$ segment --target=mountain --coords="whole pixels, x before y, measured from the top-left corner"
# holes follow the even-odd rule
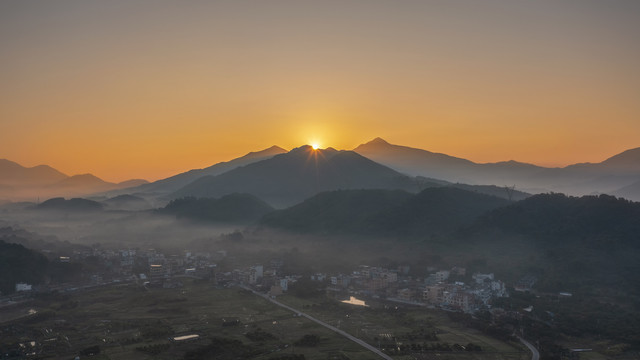
[[[47,200],[37,206],[37,210],[51,210],[55,211],[76,212],[88,212],[99,211],[103,210],[104,206],[103,204],[91,200],[80,198],[74,198],[67,200],[63,198],[54,198]]]
[[[236,193],[224,196],[218,199],[206,198],[197,199],[192,197],[177,199],[172,201],[164,208],[158,211],[161,213],[173,214],[178,218],[185,218],[203,221],[241,224],[254,222],[274,210],[271,206],[253,195]]]
[[[611,157],[600,163],[600,167],[601,166],[608,169],[627,172],[634,173],[634,174],[640,172],[640,146],[639,148],[631,149]]]
[[[456,181],[458,177],[462,174],[462,169],[472,169],[475,164],[471,161],[439,153],[434,153],[429,151],[403,146],[391,144],[379,137],[367,143],[358,146],[353,151],[375,161],[388,166],[400,172],[416,176],[417,175],[451,181]]]
[[[585,195],[595,193],[604,193],[629,185],[640,178],[640,148],[632,149],[611,157],[600,163],[587,163],[570,165],[563,168],[549,168],[513,161],[507,161],[481,164],[443,154],[435,153],[424,150],[390,144],[379,137],[357,147],[353,151],[405,174],[416,176],[423,176],[440,179],[451,182],[479,185],[515,186],[528,192],[538,193],[551,191],[562,192],[575,195]]]
[[[221,162],[203,169],[195,169],[182,173],[144,185],[128,188],[118,193],[156,193],[167,194],[175,191],[204,176],[213,176],[218,175],[238,167],[247,165],[259,161],[267,159],[279,154],[285,153],[287,151],[277,146],[272,147],[256,152],[251,152],[241,157],[225,162]]]
[[[6,186],[31,186],[52,184],[67,178],[67,176],[57,170],[46,165],[41,165],[29,168],[21,166],[20,164],[4,159],[0,159],[0,184]]]
[[[35,200],[40,197],[58,197],[62,196],[71,197],[82,196],[98,192],[102,192],[145,183],[147,181],[138,179],[126,181],[118,184],[107,182],[91,174],[68,176],[55,169],[45,165],[27,168],[6,159],[0,159],[0,199],[16,201],[29,200]]]
[[[517,179],[526,178],[544,169],[534,165],[512,161],[484,164],[478,164],[468,160],[430,151],[391,144],[379,137],[367,143],[361,144],[353,150],[366,157],[406,174],[414,176],[422,176],[445,180],[451,182],[474,184],[510,185],[511,180],[505,182],[505,175]]]
[[[233,193],[248,193],[259,197],[275,207],[283,207],[290,206],[320,192],[342,189],[402,189],[416,192],[421,186],[411,178],[366,158],[352,151],[339,151],[332,148],[314,150],[311,146],[306,145],[274,157],[234,169],[220,175],[202,177],[172,194],[172,198],[189,196],[198,197],[218,197]]]
[[[470,224],[479,216],[491,210],[511,203],[504,199],[459,189],[454,187],[430,187],[417,194],[412,194],[403,191],[379,190],[344,190],[320,193],[295,206],[266,215],[262,221],[263,225],[302,233],[345,234],[358,234],[362,235],[426,237],[448,233]]]

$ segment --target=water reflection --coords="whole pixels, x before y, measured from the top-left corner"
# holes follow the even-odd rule
[[[352,296],[351,295],[349,300],[344,300],[341,302],[354,305],[367,307],[368,305],[365,304],[365,301],[357,299],[356,297]]]

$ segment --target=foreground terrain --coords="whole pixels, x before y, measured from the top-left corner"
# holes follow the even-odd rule
[[[279,307],[242,288],[221,288],[200,280],[184,279],[182,287],[172,289],[148,288],[135,283],[104,287],[75,293],[47,295],[27,302],[0,309],[0,347],[7,358],[17,357],[65,359],[90,356],[96,359],[197,359],[201,358],[290,359],[372,359],[375,355],[351,341],[297,314]],[[445,358],[492,359],[528,359],[531,355],[518,343],[497,340],[453,322],[442,312],[420,308],[405,308],[378,304],[371,308],[344,304],[323,296],[310,299],[302,299],[288,295],[280,298],[283,302],[312,315],[376,346],[398,359]],[[199,335],[182,341],[180,336]]]

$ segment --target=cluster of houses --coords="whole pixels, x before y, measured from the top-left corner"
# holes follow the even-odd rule
[[[450,270],[440,270],[432,273],[424,279],[413,279],[406,275],[406,269],[391,270],[379,267],[361,266],[350,274],[340,274],[329,276],[318,274],[312,276],[312,280],[319,281],[328,280],[328,290],[337,291],[347,290],[354,293],[381,299],[422,306],[429,306],[467,312],[472,312],[478,309],[490,307],[492,298],[508,296],[504,282],[496,279],[493,273],[487,274],[476,273],[472,275],[472,281],[468,283],[457,281],[448,281],[453,273],[458,279],[465,276],[467,271],[463,268],[455,267]]]
[[[181,287],[180,278],[189,277],[209,280],[219,285],[243,284],[274,297],[287,291],[291,285],[303,277],[299,275],[284,275],[281,271],[283,265],[282,261],[272,260],[267,266],[260,264],[224,272],[218,269],[216,263],[227,256],[226,250],[214,253],[185,251],[179,255],[166,255],[153,249],[147,250],[130,249],[120,250],[94,249],[74,252],[70,257],[60,257],[60,262],[85,261],[90,257],[101,262],[105,271],[90,275],[90,285],[98,285],[122,281],[137,281],[149,286],[155,286],[168,288]],[[348,274],[332,274],[318,273],[311,276],[311,280],[317,282],[319,287],[324,287],[329,292],[350,294],[422,306],[438,307],[442,309],[469,312],[490,307],[493,298],[508,296],[504,282],[495,278],[493,273],[486,274],[476,273],[469,278],[465,268],[455,267],[449,270],[433,270],[429,275],[422,279],[411,278],[408,274],[410,269],[407,265],[394,269],[362,265]],[[525,277],[515,285],[516,290],[529,290],[535,281],[534,277]],[[19,292],[29,289],[29,284],[19,284]]]
[[[318,287],[325,287],[328,292],[356,294],[362,296],[420,306],[438,307],[448,310],[470,312],[491,307],[491,300],[498,297],[508,297],[505,283],[496,279],[493,273],[486,274],[478,273],[471,275],[471,282],[450,281],[453,274],[457,280],[466,276],[466,269],[457,267],[450,270],[435,271],[424,279],[413,279],[407,275],[409,269],[405,267],[394,270],[379,267],[361,266],[348,274],[332,274],[318,273],[311,275],[310,279],[318,283]],[[277,296],[288,290],[289,286],[303,277],[299,275],[279,276],[279,267],[272,262],[268,267],[257,265],[224,273],[216,273],[216,280],[219,284],[226,283],[237,283],[249,286],[272,296]]]

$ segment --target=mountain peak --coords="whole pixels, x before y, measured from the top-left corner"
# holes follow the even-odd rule
[[[248,159],[262,157],[271,155],[275,155],[288,152],[287,151],[287,150],[275,145],[263,150],[252,152],[250,152],[240,158]]]
[[[380,137],[377,137],[366,144],[370,145],[390,145],[390,143]]]

